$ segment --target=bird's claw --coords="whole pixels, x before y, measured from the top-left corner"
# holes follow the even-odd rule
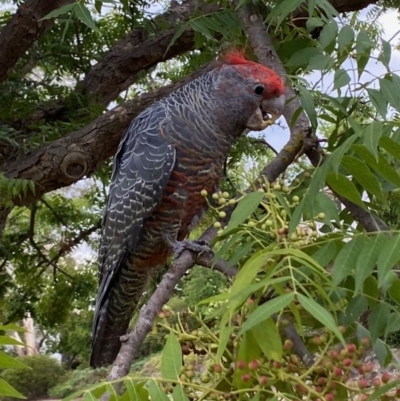
[[[175,243],[173,246],[173,250],[175,259],[178,259],[184,251],[188,250],[196,253],[199,254],[203,252],[211,252],[212,254],[212,250],[207,241],[201,240],[190,241],[188,240],[183,240],[185,241],[180,241]]]

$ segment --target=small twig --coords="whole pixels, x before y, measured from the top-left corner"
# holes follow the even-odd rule
[[[261,144],[267,147],[272,151],[273,151],[275,155],[278,155],[278,151],[264,139],[258,138],[249,138],[251,141],[252,142],[257,144]]]
[[[63,220],[49,203],[42,197],[41,196],[40,200],[52,213],[61,224],[67,228],[70,229],[69,225]]]
[[[47,264],[52,266],[54,270],[54,272],[57,270],[72,280],[74,280],[74,278],[68,273],[58,266],[53,262],[45,255],[37,244],[34,239],[35,231],[35,221],[37,209],[37,205],[38,204],[34,203],[31,208],[30,222],[29,227],[29,241],[33,248],[37,251],[39,255]]]

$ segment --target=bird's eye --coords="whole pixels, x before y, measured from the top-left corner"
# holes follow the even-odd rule
[[[261,85],[257,85],[256,87],[255,85],[254,92],[257,95],[262,95],[264,91],[264,87]]]

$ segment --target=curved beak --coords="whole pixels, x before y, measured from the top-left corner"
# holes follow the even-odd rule
[[[283,113],[285,106],[285,102],[286,100],[284,95],[279,96],[279,97],[266,100],[263,100],[261,105],[261,109],[263,113],[267,114],[271,117],[268,119],[272,120],[272,123],[276,121]]]

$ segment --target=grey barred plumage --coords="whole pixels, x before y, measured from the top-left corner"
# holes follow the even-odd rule
[[[103,219],[101,243],[99,253],[99,287],[94,320],[91,366],[99,366],[112,363],[120,347],[119,337],[126,333],[130,320],[149,279],[157,269],[165,265],[177,242],[185,238],[206,209],[206,203],[200,192],[205,188],[210,194],[215,190],[222,175],[222,166],[235,139],[249,126],[253,129],[264,129],[266,125],[261,112],[279,113],[283,106],[283,84],[273,71],[234,55],[228,62],[186,85],[146,110],[133,120],[121,141],[115,157],[108,201]],[[254,93],[254,85],[261,85],[270,92],[259,95]]]

